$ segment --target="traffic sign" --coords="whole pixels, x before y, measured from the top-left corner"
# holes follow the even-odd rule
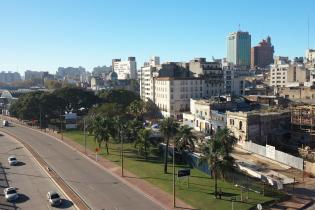
[[[179,170],[178,171],[178,177],[190,176],[190,169],[181,169]]]

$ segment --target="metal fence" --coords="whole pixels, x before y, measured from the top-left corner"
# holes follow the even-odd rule
[[[243,149],[244,149],[251,152],[268,158],[292,167],[301,170],[303,170],[303,159],[277,150],[276,151],[275,147],[268,145],[266,147],[261,145],[256,144],[252,142],[244,142],[242,145]]]

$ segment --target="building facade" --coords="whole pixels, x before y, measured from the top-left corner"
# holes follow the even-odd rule
[[[15,82],[16,81],[20,81],[21,79],[21,75],[17,72],[9,72],[11,71],[6,72],[2,71],[1,73],[0,71],[0,82],[7,83]]]
[[[238,140],[240,144],[245,141],[251,141],[255,143],[265,145],[277,141],[282,141],[289,132],[290,124],[289,124],[291,116],[289,110],[282,111],[276,110],[278,111],[270,111],[265,112],[261,111],[241,112],[227,112],[227,127],[233,134]]]
[[[113,59],[113,66],[112,64],[113,70],[117,73],[118,77],[118,80],[124,80],[133,79],[137,79],[137,71],[136,58],[134,57],[128,57],[128,60],[126,61],[122,61],[119,59]]]
[[[141,67],[140,72],[139,70],[138,76],[140,87],[140,96],[143,100],[147,101],[151,99],[152,99],[152,93],[153,93],[152,89],[153,85],[152,86],[153,78],[153,74],[157,72],[157,68],[160,64],[160,58],[157,56],[153,56],[155,57],[150,58],[149,62],[145,62],[143,67]]]
[[[228,62],[238,66],[250,66],[251,52],[251,35],[247,32],[237,31],[239,32],[234,32],[229,34],[227,38],[227,60]]]
[[[290,66],[289,61],[287,57],[276,57],[274,63],[275,64],[270,65],[270,76],[269,85],[275,87],[285,87],[287,83],[287,78],[288,70]]]
[[[251,48],[251,67],[256,68],[254,67],[264,68],[273,63],[274,46],[271,43],[271,38],[268,36],[267,38],[262,40],[259,44],[260,45]]]

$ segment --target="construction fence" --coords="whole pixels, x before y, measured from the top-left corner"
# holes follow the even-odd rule
[[[255,143],[246,141],[247,142],[245,142],[241,144],[242,148],[250,152],[263,156],[276,161],[283,164],[287,165],[300,170],[303,170],[303,160],[302,158],[291,155],[278,150],[276,150],[274,146],[268,145],[264,146],[256,144]]]

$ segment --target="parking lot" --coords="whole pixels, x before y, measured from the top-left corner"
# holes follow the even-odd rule
[[[59,189],[51,180],[27,150],[16,140],[0,132],[0,209],[32,209],[36,210],[49,209],[75,209],[71,201],[68,201],[63,194],[59,191]],[[51,207],[46,198],[47,191],[57,191],[63,199],[63,204],[58,207]],[[3,189],[9,186],[17,188],[19,195],[19,199],[14,202],[9,202],[4,198]],[[10,155],[14,155],[20,162],[15,166],[10,166],[7,159]]]

